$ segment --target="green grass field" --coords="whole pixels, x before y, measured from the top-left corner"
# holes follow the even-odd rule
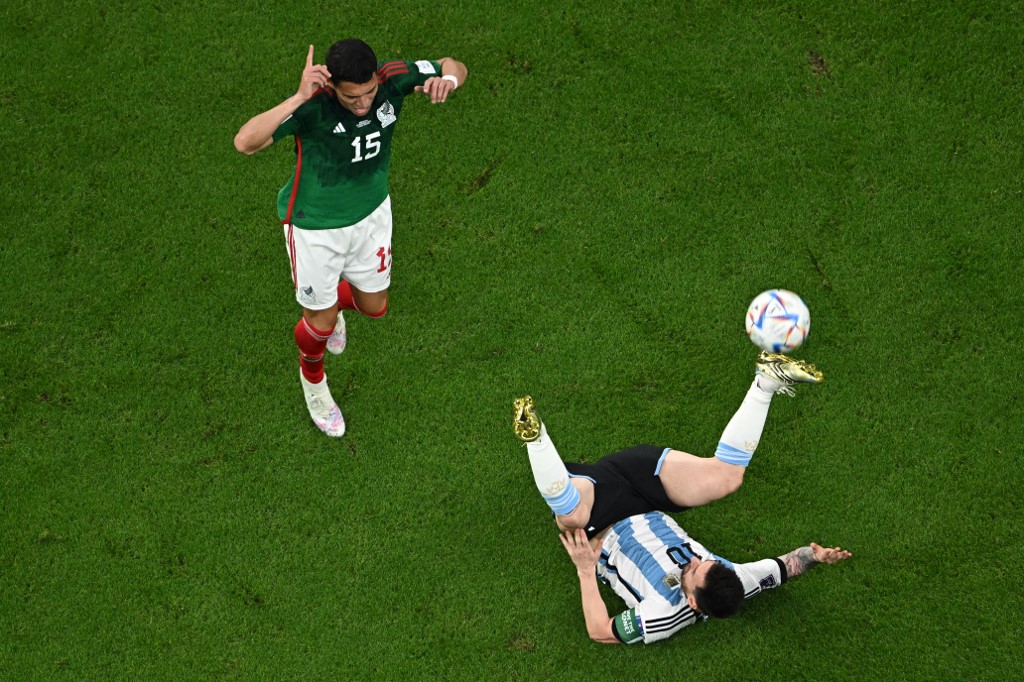
[[[1024,668],[1020,642],[1024,417],[1020,397],[1024,189],[1024,6],[1019,2],[901,3],[586,3],[264,3],[71,2],[0,8],[4,238],[0,242],[0,678],[13,680],[634,679],[1015,679]],[[757,292],[776,286],[799,291],[815,316],[811,338],[798,353],[826,372],[826,383],[775,401],[761,446],[737,495],[678,517],[695,538],[736,562],[775,556],[813,540],[851,549],[853,560],[812,573],[750,602],[741,617],[691,628],[656,646],[604,647],[587,639],[575,575],[509,426],[511,399],[532,392],[563,456],[588,460],[642,441],[709,455],[750,381],[755,353],[741,327],[746,305]],[[390,313],[379,321],[349,315],[349,349],[326,365],[350,433],[330,441],[312,426],[301,397],[292,329],[298,316],[274,202],[295,161],[288,143],[246,158],[231,147],[240,124],[294,92],[310,42],[320,60],[331,43],[352,34],[366,39],[383,59],[456,57],[468,64],[470,79],[447,105],[409,100],[394,145],[395,266]]]

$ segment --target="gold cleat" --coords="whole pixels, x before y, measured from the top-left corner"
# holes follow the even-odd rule
[[[778,390],[790,396],[795,395],[791,387],[794,383],[806,383],[817,384],[823,381],[823,373],[810,364],[791,358],[786,355],[764,351],[759,354],[756,363],[756,373],[782,385]]]
[[[516,437],[525,442],[533,442],[540,436],[541,422],[535,410],[534,402],[531,396],[527,395],[514,401],[513,427]]]

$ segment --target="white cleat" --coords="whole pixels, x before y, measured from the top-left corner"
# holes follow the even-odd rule
[[[332,355],[340,355],[345,349],[347,342],[347,335],[345,322],[341,310],[339,310],[335,327],[331,335],[328,339],[326,348]]]
[[[343,415],[339,407],[331,396],[325,376],[324,380],[316,384],[311,383],[302,376],[300,370],[300,379],[309,412],[311,417],[318,428],[327,435],[333,437],[340,437],[344,435],[346,427]]]

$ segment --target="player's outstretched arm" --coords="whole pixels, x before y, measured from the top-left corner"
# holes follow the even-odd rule
[[[430,96],[432,103],[444,102],[453,90],[465,83],[469,71],[463,63],[448,57],[437,60],[441,66],[441,76],[427,79],[422,86],[417,86],[414,91],[425,93]]]
[[[593,547],[589,542],[583,529],[567,531],[560,536],[562,543],[576,567],[580,585],[583,611],[589,637],[599,643],[614,644],[619,643],[613,632],[612,622],[599,591],[596,578],[596,563],[600,557],[602,540],[598,539]]]
[[[330,74],[326,66],[313,63],[314,46],[310,45],[305,66],[297,92],[277,106],[254,117],[244,124],[234,138],[234,146],[240,152],[250,156],[272,144],[274,131],[305,102],[309,100],[318,89],[331,87]]]
[[[785,565],[788,579],[792,579],[802,574],[819,563],[833,564],[846,559],[852,556],[849,551],[843,550],[839,547],[827,548],[812,542],[809,546],[805,546],[794,550],[778,558]]]

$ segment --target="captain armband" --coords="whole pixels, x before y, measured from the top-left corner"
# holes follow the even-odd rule
[[[637,616],[635,607],[613,617],[612,627],[613,633],[618,640],[625,644],[631,644],[643,640],[643,628],[639,617]]]

